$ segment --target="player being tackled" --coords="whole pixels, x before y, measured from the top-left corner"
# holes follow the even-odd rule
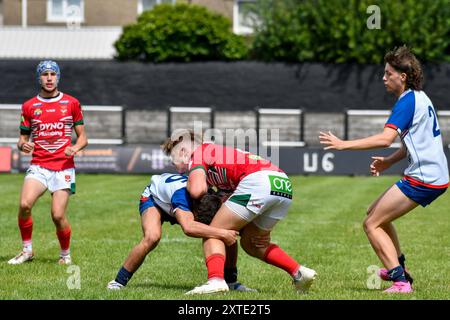
[[[241,236],[240,243],[243,249],[250,255],[262,261],[284,270],[291,276],[295,288],[300,292],[307,292],[316,277],[316,272],[300,264],[278,246],[270,241],[271,232],[278,222],[285,217],[292,202],[293,191],[291,182],[286,174],[271,162],[251,153],[212,143],[203,143],[202,137],[189,130],[179,130],[166,140],[163,146],[164,152],[169,155],[178,171],[189,175],[187,186],[190,196],[194,199],[199,199],[207,193],[210,186],[227,191],[230,195],[222,205],[212,220],[211,227],[239,230]],[[224,274],[226,246],[222,239],[210,237],[204,240],[204,252],[208,273],[208,279],[206,283],[191,290],[186,294],[205,294],[214,292],[214,288],[222,288],[226,280]],[[269,240],[262,244],[254,240],[260,237],[265,237]]]
[[[143,231],[143,239],[131,251],[114,279],[108,283],[107,288],[111,290],[118,290],[124,288],[150,252],[156,248],[161,238],[163,222],[167,221],[173,224],[179,224],[186,235],[191,237],[220,239],[231,248],[235,248],[238,232],[234,230],[212,227],[196,220],[193,212],[195,208],[203,207],[202,216],[213,216],[222,203],[220,198],[203,199],[193,203],[186,189],[187,176],[165,173],[152,176],[150,184],[145,187],[140,199],[139,209]],[[237,253],[232,250],[229,253],[229,259],[231,263],[225,271],[227,275],[227,283],[220,287],[214,288],[215,292],[232,290],[243,291],[256,291],[241,284],[237,281],[237,269],[236,265]],[[263,237],[260,241],[264,241]]]

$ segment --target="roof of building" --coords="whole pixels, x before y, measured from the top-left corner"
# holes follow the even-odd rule
[[[50,57],[54,59],[112,59],[115,54],[114,42],[118,39],[122,31],[122,27],[86,27],[78,28],[56,27],[30,27],[26,28],[16,27],[2,27],[0,30],[0,59],[41,59]]]

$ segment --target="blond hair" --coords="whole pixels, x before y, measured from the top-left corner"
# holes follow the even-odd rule
[[[203,139],[202,135],[196,134],[193,130],[179,129],[177,130],[176,130],[172,133],[171,137],[167,138],[163,144],[162,143],[161,147],[163,151],[166,155],[170,155],[173,149],[180,143],[186,141],[190,141],[193,145],[197,145],[202,143],[202,139]]]

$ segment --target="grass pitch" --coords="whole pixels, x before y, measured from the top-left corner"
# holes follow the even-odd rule
[[[106,290],[106,284],[113,279],[130,250],[141,238],[140,218],[137,208],[140,194],[150,177],[142,175],[77,175],[77,194],[70,200],[68,215],[72,228],[72,257],[75,266],[70,267],[57,265],[59,247],[50,215],[50,197],[48,192],[38,201],[33,211],[34,225],[33,236],[34,262],[12,267],[6,262],[20,251],[21,243],[17,222],[17,210],[20,189],[23,181],[23,174],[2,174],[0,178],[0,299],[139,299],[156,300],[211,299],[237,300],[367,299],[449,299],[450,285],[450,192],[446,193],[426,209],[419,207],[395,223],[410,271],[415,279],[415,292],[407,295],[387,295],[378,290],[370,289],[379,285],[371,270],[380,263],[371,248],[362,228],[366,209],[377,196],[399,178],[392,176],[374,178],[368,177],[292,177],[294,188],[294,202],[287,217],[276,226],[271,239],[302,264],[315,269],[319,275],[308,295],[299,295],[294,292],[287,273],[246,255],[241,249],[238,264],[240,282],[257,289],[259,293],[229,293],[197,296],[184,296],[185,292],[207,280],[200,239],[186,237],[179,226],[164,223],[162,241],[135,274],[125,290],[114,292]],[[381,290],[389,285],[381,283]]]

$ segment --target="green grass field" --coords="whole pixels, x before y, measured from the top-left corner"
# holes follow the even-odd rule
[[[198,296],[184,296],[185,292],[206,281],[206,270],[201,249],[201,240],[184,236],[179,226],[164,224],[162,240],[156,250],[151,253],[125,289],[119,292],[110,292],[105,289],[107,283],[113,279],[132,246],[138,242],[141,236],[140,220],[137,208],[140,193],[149,180],[149,176],[103,175],[77,175],[77,195],[71,198],[68,214],[72,227],[72,257],[75,265],[79,267],[81,289],[68,289],[67,283],[74,275],[68,267],[56,264],[59,248],[50,214],[50,197],[48,193],[39,200],[34,210],[33,246],[36,257],[33,262],[17,266],[9,266],[6,261],[19,252],[21,245],[16,216],[20,189],[23,181],[23,174],[4,175],[0,176],[0,299],[156,299],[160,300],[207,299],[239,300],[250,299],[273,299],[277,300],[318,299],[450,299],[450,216],[449,212],[450,192],[446,193],[426,209],[420,208],[399,220],[396,225],[409,267],[415,279],[415,290],[414,294],[388,296],[377,290],[367,289],[367,282],[371,274],[366,271],[370,265],[380,265],[367,240],[362,228],[366,208],[383,191],[399,178],[394,176],[377,178],[365,177],[291,177],[294,184],[294,202],[286,219],[277,224],[272,239],[301,263],[317,270],[319,276],[308,295],[297,295],[291,286],[290,277],[282,271],[248,256],[241,250],[238,264],[240,282],[258,289],[258,293],[230,293]],[[382,288],[387,287],[388,283],[382,283]]]

